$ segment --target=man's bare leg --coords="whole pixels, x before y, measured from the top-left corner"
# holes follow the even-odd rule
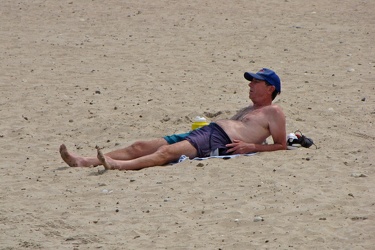
[[[98,159],[101,163],[106,169],[131,170],[138,170],[143,168],[157,166],[161,166],[174,161],[178,160],[181,155],[185,155],[190,158],[194,158],[197,154],[197,150],[187,141],[182,141],[172,145],[162,146],[154,153],[130,160],[119,160],[113,159],[103,154],[101,150],[97,147]]]
[[[118,160],[129,160],[137,158],[154,153],[155,152],[162,146],[167,145],[169,145],[167,141],[163,138],[158,138],[153,140],[145,141],[139,141],[135,142],[129,146],[124,148],[113,151],[105,154],[105,156],[107,156],[113,159]]]
[[[168,145],[167,141],[162,138],[152,140],[148,141],[138,141],[127,147],[110,152],[105,155],[113,159],[118,160],[130,160],[156,152],[160,147],[164,145]],[[86,167],[102,165],[102,162],[96,157],[85,157],[79,156],[69,152],[64,144],[60,145],[60,154],[63,160],[71,167]]]

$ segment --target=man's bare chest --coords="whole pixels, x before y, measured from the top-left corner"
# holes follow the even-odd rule
[[[242,110],[242,111],[239,115],[238,120],[243,121],[254,119],[259,119],[263,116],[261,111],[259,110],[247,109],[249,110],[244,109],[246,110]]]
[[[250,110],[252,111],[245,112],[240,116],[238,120],[248,125],[253,124],[257,124],[263,126],[267,126],[268,122],[268,119],[264,111],[262,110]]]

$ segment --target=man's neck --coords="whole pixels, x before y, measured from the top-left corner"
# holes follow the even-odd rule
[[[253,106],[252,104],[253,109],[258,109],[263,108],[263,107],[272,105],[272,101],[270,102],[257,103],[253,103]]]

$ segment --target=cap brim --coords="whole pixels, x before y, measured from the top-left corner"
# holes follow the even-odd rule
[[[265,80],[262,76],[255,73],[245,72],[244,77],[246,80],[250,81],[255,78],[256,79],[261,80]]]

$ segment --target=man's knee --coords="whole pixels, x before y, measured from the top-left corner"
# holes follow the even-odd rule
[[[169,162],[177,159],[174,159],[177,157],[173,152],[171,149],[172,146],[168,145],[164,145],[160,147],[159,148],[156,152],[159,156],[164,162]]]
[[[161,146],[168,145],[168,144],[164,139],[160,138],[158,139],[156,139],[148,141],[137,141],[130,145],[130,147],[132,151],[132,153],[137,155],[140,156],[147,154],[150,154],[156,152]]]
[[[145,151],[148,151],[149,145],[150,144],[146,141],[137,141],[130,145],[130,146],[133,152],[133,153],[137,153],[137,154],[141,153]]]

